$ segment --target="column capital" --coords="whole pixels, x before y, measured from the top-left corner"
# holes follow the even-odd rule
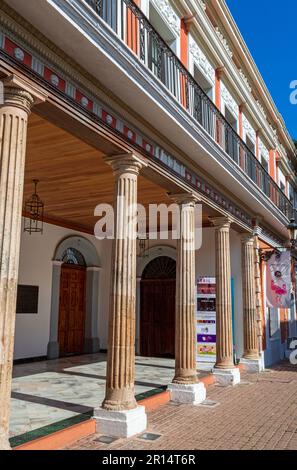
[[[64,263],[63,261],[59,260],[52,260],[52,266],[54,266],[61,267]]]
[[[201,201],[201,199],[193,193],[180,193],[174,194],[168,193],[168,197],[178,204],[181,205],[190,205],[195,206],[196,203]]]
[[[241,236],[240,236],[242,244],[246,244],[247,245],[249,244],[253,246],[254,244],[254,237],[255,237],[254,233],[248,232],[241,234]]]
[[[111,166],[113,171],[115,175],[120,176],[121,174],[128,173],[138,175],[142,168],[147,166],[145,160],[137,156],[132,153],[125,153],[127,154],[122,154],[104,157],[104,161]]]
[[[221,79],[223,75],[225,72],[225,68],[224,66],[220,66],[218,67],[217,67],[215,71],[216,75],[217,78],[220,79]]]
[[[46,95],[40,90],[36,87],[32,85],[25,80],[16,76],[17,75],[12,75],[3,80],[4,86],[4,105],[19,108],[29,114],[33,105],[41,103],[46,100]]]
[[[233,222],[232,218],[220,216],[222,217],[217,217],[209,218],[210,221],[216,229],[230,229],[230,227]]]

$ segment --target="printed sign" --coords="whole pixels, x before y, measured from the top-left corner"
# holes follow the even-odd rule
[[[291,262],[290,251],[279,253],[274,253],[269,260],[267,264],[267,303],[269,307],[282,308],[290,308],[292,303],[291,298]]]
[[[196,329],[197,335],[197,351],[196,358],[197,362],[216,362],[216,283],[215,278],[199,277],[197,283],[197,308],[196,319],[197,325]]]

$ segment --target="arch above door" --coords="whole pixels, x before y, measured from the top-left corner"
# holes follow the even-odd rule
[[[99,352],[100,348],[100,343],[98,333],[99,301],[99,289],[101,265],[98,253],[91,241],[84,237],[74,235],[63,239],[56,247],[52,263],[53,267],[52,274],[52,285],[51,308],[49,341],[47,351],[47,355],[49,359],[54,359],[60,357],[60,351],[58,335],[60,304],[60,288],[62,268],[63,264],[82,265],[86,266],[86,294],[84,338],[84,342],[83,353],[92,353]]]
[[[176,249],[173,247],[165,245],[158,245],[148,249],[141,258],[138,259],[137,264],[137,278],[141,278],[144,270],[149,263],[156,258],[159,257],[163,256],[164,257],[168,257],[176,261]]]

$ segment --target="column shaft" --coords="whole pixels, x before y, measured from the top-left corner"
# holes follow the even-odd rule
[[[115,237],[113,242],[112,263],[112,273],[110,307],[107,371],[106,396],[102,406],[105,410],[116,411],[130,410],[137,407],[134,393],[135,331],[136,274],[136,235],[137,213],[137,177],[142,163],[132,155],[125,155],[105,159],[113,168],[116,179],[115,196]]]
[[[211,219],[215,227],[215,249],[216,271],[216,332],[217,341],[216,346],[216,368],[226,369],[230,369],[234,368],[233,355],[232,326],[231,284],[231,272],[230,249],[230,221],[224,218]]]
[[[254,236],[249,235],[242,237],[242,268],[243,290],[243,304],[244,326],[244,358],[251,359],[259,359],[259,353],[257,331],[257,323],[256,300],[255,277],[254,241]]]
[[[33,101],[32,95],[20,89],[12,87],[5,87],[4,103],[0,110],[0,262],[0,363],[0,449],[10,449],[8,438],[9,432],[10,403],[13,359],[15,323],[16,303],[21,227],[22,206],[25,160],[28,115]]]
[[[175,375],[173,383],[184,384],[192,384],[198,382],[196,367],[196,334],[195,301],[195,200],[182,199],[180,206],[180,236],[177,242],[177,260],[176,283],[176,307],[175,360]]]

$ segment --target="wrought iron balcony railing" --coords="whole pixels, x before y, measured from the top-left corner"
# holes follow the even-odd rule
[[[294,211],[291,203],[257,158],[202,89],[172,50],[159,34],[136,4],[131,0],[84,0],[114,31],[138,57],[141,62],[145,65],[191,115],[223,149],[228,155],[241,169],[262,191],[278,208],[286,217],[291,218]]]

